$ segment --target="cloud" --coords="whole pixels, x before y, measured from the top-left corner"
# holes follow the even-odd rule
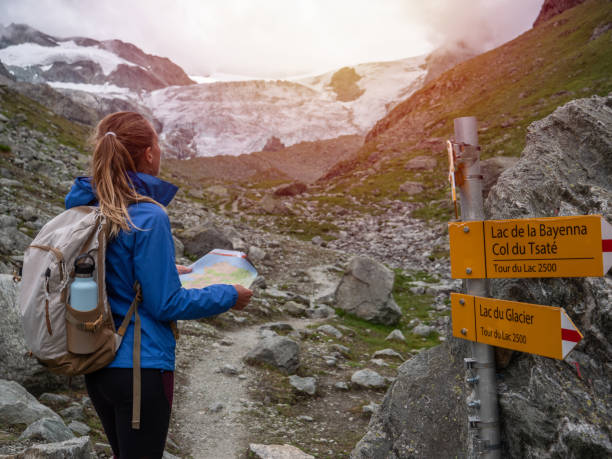
[[[321,71],[362,62],[398,59],[423,54],[444,43],[462,39],[478,49],[488,49],[512,38],[529,28],[540,8],[542,0],[472,0],[468,2],[452,0],[331,0],[225,0],[221,2],[217,0],[104,0],[1,0],[0,17],[5,25],[11,22],[26,23],[48,34],[63,37],[79,35],[99,39],[116,38],[133,43],[147,52],[168,57],[182,66],[191,74],[205,74],[219,72],[263,76],[280,76]]]

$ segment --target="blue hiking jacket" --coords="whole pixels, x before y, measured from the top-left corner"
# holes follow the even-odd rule
[[[117,237],[109,242],[106,253],[106,280],[107,294],[115,322],[118,329],[132,302],[135,294],[133,287],[136,280],[140,282],[144,299],[138,307],[141,320],[141,367],[174,371],[176,342],[169,324],[174,320],[195,319],[214,315],[227,311],[235,304],[238,296],[236,289],[231,285],[214,285],[201,289],[182,289],[175,263],[174,245],[168,216],[160,206],[150,203],[137,203],[128,206],[128,212],[135,228],[130,231],[121,230]],[[129,173],[137,191],[141,194],[152,198],[166,207],[179,189],[175,186],[151,175],[140,173]],[[65,199],[66,209],[83,205],[98,205],[89,177],[78,177]],[[109,367],[132,368],[134,321],[133,316],[115,358]]]

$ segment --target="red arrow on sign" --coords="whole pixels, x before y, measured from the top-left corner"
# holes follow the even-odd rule
[[[583,336],[576,327],[571,320],[567,314],[564,309],[561,309],[561,329],[562,351],[562,359],[564,359],[569,353],[581,340]]]
[[[602,242],[603,262],[603,270],[604,276],[612,266],[612,227],[602,216],[601,221]]]

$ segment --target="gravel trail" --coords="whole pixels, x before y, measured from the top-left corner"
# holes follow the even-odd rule
[[[244,457],[248,447],[247,428],[241,420],[241,411],[249,404],[248,388],[257,376],[256,370],[245,364],[242,359],[258,343],[260,324],[230,331],[218,332],[216,337],[194,336],[183,336],[178,340],[177,355],[177,380],[175,384],[175,394],[171,435],[180,445],[181,449],[197,459],[231,459]],[[303,328],[315,321],[307,319],[292,319],[282,322],[289,323],[296,329]],[[238,369],[239,375],[228,375],[219,370],[228,365]]]

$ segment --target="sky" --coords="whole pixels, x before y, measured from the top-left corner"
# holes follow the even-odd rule
[[[190,75],[230,74],[269,78],[320,73],[348,65],[369,62],[394,60],[425,54],[444,44],[462,40],[479,51],[486,51],[514,38],[530,29],[544,0],[172,0],[0,0],[0,24],[25,23],[50,35],[58,37],[83,36],[100,40],[118,39],[132,43],[148,53],[166,57],[178,64]]]

